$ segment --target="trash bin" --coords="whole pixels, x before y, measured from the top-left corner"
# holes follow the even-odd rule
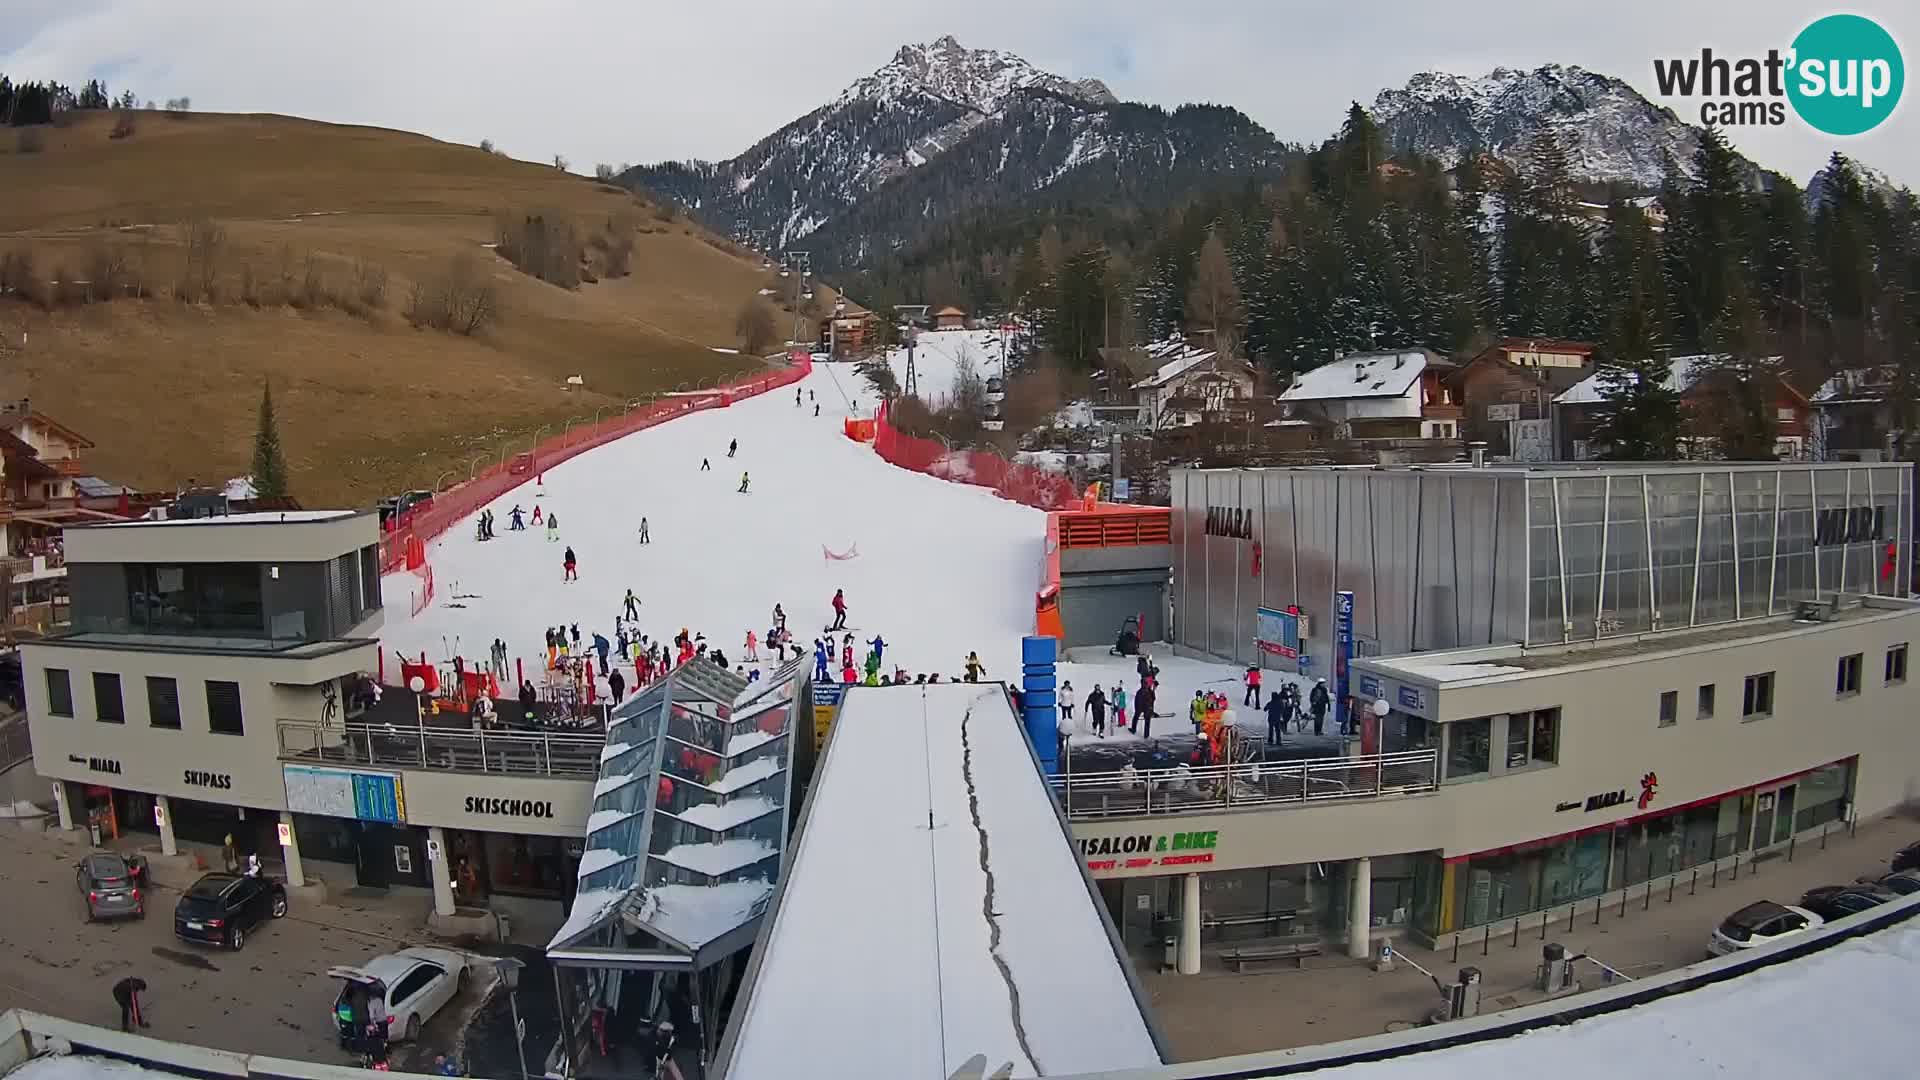
[[[1162,937],[1163,953],[1163,970],[1176,970],[1178,966],[1178,940],[1176,936],[1168,934]]]
[[[103,837],[101,827],[98,821],[90,821],[88,825],[88,830],[91,846],[98,848],[103,846]]]

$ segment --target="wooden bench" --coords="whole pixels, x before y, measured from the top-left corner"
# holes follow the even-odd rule
[[[1317,940],[1304,941],[1237,948],[1221,954],[1224,961],[1232,965],[1237,973],[1245,973],[1247,965],[1283,960],[1293,960],[1297,967],[1303,966],[1304,959],[1322,954],[1322,944]]]

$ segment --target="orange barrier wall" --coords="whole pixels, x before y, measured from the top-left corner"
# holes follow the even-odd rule
[[[1104,547],[1170,544],[1170,507],[1137,507],[1113,504],[1101,504],[1091,511],[1073,511],[1060,514],[1060,546],[1064,548]]]
[[[1041,584],[1036,597],[1036,635],[1052,637],[1064,643],[1064,628],[1059,609],[1061,582],[1060,558],[1061,516],[1060,512],[1048,512]]]

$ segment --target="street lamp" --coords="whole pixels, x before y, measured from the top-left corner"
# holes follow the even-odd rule
[[[444,490],[441,485],[441,481],[450,476],[457,475],[456,470],[447,470],[438,476],[430,489],[434,494]]]
[[[496,974],[509,993],[515,1036],[516,1058],[522,1080],[529,1080],[524,1055],[525,1026],[519,1015],[517,1005],[517,989],[524,962],[516,958],[504,957],[494,959]]]
[[[470,467],[469,480],[471,481],[475,476],[477,472],[477,466],[480,461],[486,458],[489,455],[483,451],[473,457],[470,461]]]
[[[583,416],[575,416],[568,419],[563,430],[563,446],[569,445],[571,427],[577,422],[585,421]]]

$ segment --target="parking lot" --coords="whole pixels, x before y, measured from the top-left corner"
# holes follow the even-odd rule
[[[1386,973],[1342,956],[1323,955],[1294,968],[1236,975],[1211,957],[1198,976],[1180,976],[1141,969],[1140,975],[1176,1061],[1188,1061],[1331,1042],[1408,1028],[1442,1003],[1432,984],[1406,963]],[[1587,953],[1636,979],[1705,960],[1712,929],[1733,911],[1760,899],[1795,905],[1806,890],[1885,872],[1895,849],[1920,839],[1920,823],[1897,817],[1860,825],[1857,836],[1837,833],[1824,851],[1815,844],[1798,846],[1791,861],[1781,853],[1743,870],[1739,879],[1679,884],[1670,898],[1664,890],[1624,905],[1608,904],[1597,914],[1584,907],[1571,926],[1556,921],[1544,938],[1577,953]],[[1429,951],[1404,941],[1395,948],[1446,980],[1468,965],[1483,972],[1483,1013],[1499,1012],[1543,999],[1532,985],[1543,941],[1538,927],[1515,936],[1470,934],[1458,950]],[[1598,987],[1602,973],[1583,964],[1577,973],[1585,987]]]
[[[287,917],[260,925],[238,953],[184,942],[174,938],[172,916],[178,893],[160,886],[151,887],[146,919],[87,924],[73,869],[86,850],[80,834],[41,833],[0,828],[0,859],[6,887],[0,889],[0,977],[0,1009],[18,1007],[114,1028],[120,1017],[110,989],[120,979],[136,975],[148,983],[146,1001],[152,1036],[223,1049],[337,1063],[351,1060],[336,1044],[331,1013],[341,983],[325,974],[332,965],[352,965],[408,945],[432,944],[420,929],[422,911],[412,899],[304,908],[296,897]],[[458,1046],[461,1027],[492,986],[491,969],[483,959],[463,994],[443,1008],[423,1031],[423,1043],[437,1048]],[[408,1056],[396,1049],[396,1066],[406,1067]]]

